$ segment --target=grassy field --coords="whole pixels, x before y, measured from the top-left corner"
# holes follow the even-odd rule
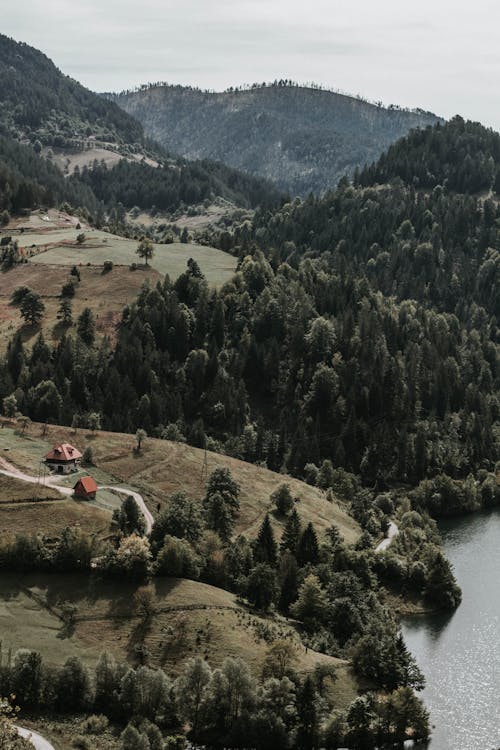
[[[62,495],[57,490],[41,485],[31,484],[0,474],[0,535],[22,533],[28,534],[41,532],[52,537],[58,536],[65,527],[77,525],[87,532],[103,536],[109,533],[111,520],[110,511],[121,503],[120,499],[108,492],[101,491],[96,502],[77,501]],[[71,486],[76,482],[74,475],[71,479]]]
[[[338,706],[345,706],[357,695],[358,686],[347,661],[320,654],[303,646],[297,633],[282,617],[260,617],[249,612],[230,593],[206,584],[177,579],[155,579],[153,584],[155,614],[146,624],[136,612],[132,597],[137,585],[119,581],[90,581],[85,577],[57,575],[19,575],[5,574],[0,578],[0,632],[3,653],[22,647],[39,649],[48,663],[60,665],[71,655],[78,655],[87,666],[93,667],[103,649],[110,651],[118,661],[136,662],[135,647],[144,644],[149,652],[148,662],[153,666],[161,666],[169,675],[176,676],[187,659],[200,654],[213,666],[219,666],[226,656],[241,657],[247,661],[256,676],[260,675],[268,647],[273,640],[285,638],[295,646],[297,671],[310,672],[319,661],[335,667],[339,679],[331,687],[333,699]],[[71,601],[77,608],[75,623],[70,629],[60,618],[60,605]]]
[[[66,266],[56,265],[48,266],[38,263],[18,265],[6,273],[0,273],[0,351],[4,351],[15,333],[19,330],[26,345],[30,346],[42,330],[47,341],[55,342],[60,339],[63,331],[58,323],[57,316],[60,300],[61,287],[69,278],[69,270]],[[75,295],[72,299],[73,320],[76,320],[85,307],[91,307],[96,318],[96,327],[99,335],[106,335],[113,339],[116,333],[116,324],[120,319],[124,305],[134,300],[146,279],[153,286],[161,277],[159,273],[151,268],[131,272],[127,267],[116,267],[107,274],[102,274],[102,268],[93,266],[82,266],[80,270],[81,280],[76,286]],[[46,309],[41,325],[33,327],[24,325],[18,309],[9,304],[12,291],[19,286],[27,286],[41,295]],[[75,329],[74,325],[64,330],[68,332]]]
[[[76,436],[70,428],[51,426],[46,437],[40,436],[40,426],[33,425],[28,435],[23,437],[10,428],[0,429],[0,452],[14,464],[30,473],[36,473],[40,458],[54,442],[70,442],[81,450],[91,443],[96,465],[101,474],[92,473],[99,483],[106,484],[114,480],[142,492],[153,513],[166,504],[170,495],[183,490],[191,498],[201,500],[205,494],[206,476],[219,466],[227,466],[241,486],[240,513],[235,531],[254,537],[266,513],[273,510],[269,495],[282,483],[289,482],[293,495],[298,498],[296,507],[304,523],[311,521],[320,534],[334,523],[348,543],[354,543],[360,534],[359,527],[346,511],[341,502],[329,502],[322,491],[297,480],[233,458],[213,453],[207,453],[207,467],[204,473],[204,451],[183,444],[149,438],[145,441],[142,453],[138,456],[133,451],[135,440],[132,435],[104,432],[99,432],[93,437],[80,430]],[[273,525],[278,537],[282,529],[282,521],[272,515]]]
[[[63,496],[56,490],[48,487],[32,485],[20,480],[0,474],[0,507],[5,504],[9,505],[17,503],[30,502],[37,498],[40,500],[59,500]]]
[[[24,343],[30,346],[42,330],[47,340],[58,341],[64,332],[57,319],[62,285],[68,280],[70,267],[79,266],[81,281],[76,286],[76,293],[72,301],[74,321],[85,307],[91,307],[96,317],[98,334],[113,338],[124,306],[135,299],[143,283],[147,280],[153,286],[167,273],[174,281],[186,268],[188,259],[192,257],[198,262],[210,285],[220,286],[231,278],[236,268],[236,259],[217,249],[198,245],[177,243],[156,246],[151,266],[139,265],[136,271],[130,271],[130,264],[141,262],[135,251],[139,242],[87,227],[76,229],[75,217],[52,210],[47,213],[34,212],[28,217],[14,221],[0,233],[0,237],[10,236],[18,242],[20,251],[30,261],[0,274],[0,354],[4,351],[16,332],[20,330]],[[28,286],[41,295],[46,309],[41,325],[25,326],[18,309],[9,304],[12,291],[18,286]],[[103,263],[108,260],[115,265],[111,272],[103,273]],[[76,237],[83,230],[87,238],[81,246],[76,243]]]
[[[12,236],[19,242],[19,247],[29,259],[31,263],[41,263],[45,265],[102,265],[106,259],[117,265],[126,265],[141,262],[136,253],[137,240],[127,239],[102,231],[90,228],[84,230],[86,241],[80,245],[76,243],[76,238],[80,231],[75,228],[42,228],[35,230],[29,229],[21,234]],[[210,285],[217,286],[230,279],[236,267],[236,258],[215,248],[191,244],[173,243],[155,245],[151,266],[162,275],[169,274],[172,279],[176,279],[186,268],[187,260],[191,257],[197,260]],[[8,234],[7,229],[2,234]]]

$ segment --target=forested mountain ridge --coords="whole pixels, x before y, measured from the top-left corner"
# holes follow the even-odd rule
[[[492,190],[500,196],[500,134],[475,122],[466,122],[458,116],[445,125],[438,124],[435,128],[414,131],[406,138],[392,145],[377,163],[365,168],[359,176],[359,183],[365,186],[377,183],[385,183],[398,176],[407,183],[419,188],[433,188],[439,184],[455,192],[471,194]]]
[[[106,428],[132,432],[139,427],[159,436],[168,428],[198,446],[208,441],[214,448],[302,476],[326,462],[360,475],[366,483],[419,482],[443,473],[458,479],[481,469],[493,470],[498,457],[500,360],[498,323],[500,258],[498,250],[500,210],[495,200],[448,192],[442,185],[423,193],[397,179],[393,185],[360,187],[345,183],[327,196],[288,203],[279,211],[259,210],[250,229],[245,224],[233,235],[234,250],[241,258],[236,277],[218,292],[210,291],[194,262],[178,280],[142,292],[135,305],[125,309],[115,351],[103,351],[98,359],[80,341],[65,340],[48,358],[45,342],[28,356],[14,341],[4,374],[2,396],[17,389],[20,408],[34,418],[45,419],[35,395],[41,379],[54,380],[59,395],[53,416],[66,423],[93,408],[101,411]],[[129,361],[143,363],[135,373],[130,372]],[[456,123],[445,130],[452,140],[456,135]],[[78,376],[79,388],[66,386]],[[408,158],[421,158],[408,147]]]
[[[270,85],[256,85],[248,89],[213,93],[187,87],[158,84],[117,95],[107,95],[142,123],[146,133],[172,152],[191,158],[207,158],[220,160],[236,168],[274,180],[278,186],[294,195],[305,195],[312,190],[318,193],[334,188],[341,177],[374,160],[392,143],[413,128],[431,125],[439,120],[433,113],[382,107],[351,97],[329,91],[295,85],[290,82],[281,81]]]
[[[117,105],[92,92],[59,71],[43,53],[0,34],[0,208],[12,212],[41,205],[50,206],[63,202],[82,208],[101,223],[105,214],[120,204],[121,208],[168,211],[222,198],[237,206],[253,208],[260,204],[278,205],[282,196],[275,186],[261,179],[208,160],[193,162],[168,155],[161,146],[148,142],[139,123]],[[74,153],[85,154],[87,163],[81,168],[77,167],[66,180],[54,157]],[[115,162],[107,166],[98,157],[111,152]]]
[[[0,35],[0,124],[4,133],[12,135],[21,134],[31,138],[35,135],[43,144],[59,146],[93,135],[101,140],[112,140],[117,142],[134,143],[142,141],[143,133],[141,125],[116,105],[103,99],[60,71],[48,57],[38,50],[24,43],[16,41],[4,35]]]

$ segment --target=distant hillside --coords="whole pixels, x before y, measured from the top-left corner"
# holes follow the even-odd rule
[[[366,186],[385,183],[397,177],[417,188],[432,188],[441,185],[459,193],[471,194],[493,190],[500,196],[500,134],[476,122],[466,121],[457,116],[444,125],[439,124],[434,128],[413,132],[390,147],[377,163],[365,168],[359,178],[360,184]]]
[[[94,215],[104,207],[109,211],[118,203],[128,208],[170,210],[208,202],[220,197],[238,206],[249,207],[279,203],[280,195],[275,186],[226,166],[205,160],[193,163],[167,154],[160,145],[148,142],[139,123],[116,104],[92,92],[64,74],[42,52],[0,34],[0,188],[0,208],[16,213],[25,208],[57,205],[65,201],[76,207],[84,207]],[[66,158],[76,154],[82,164],[65,179],[62,170]]]
[[[33,133],[43,142],[57,146],[92,135],[100,139],[131,143],[143,140],[142,126],[113,103],[105,100],[61,72],[47,56],[30,46],[0,34],[0,121],[4,134]]]
[[[440,119],[431,113],[378,106],[359,99],[324,90],[281,83],[254,87],[248,90],[231,90],[221,93],[213,93],[180,86],[157,85],[109,97],[141,122],[147,134],[171,151],[192,159],[205,158],[221,160],[232,166],[274,180],[281,188],[302,196],[310,191],[321,192],[333,188],[343,175],[377,159],[388,146],[413,128],[435,124]]]

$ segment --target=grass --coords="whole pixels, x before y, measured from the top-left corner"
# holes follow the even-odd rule
[[[109,533],[111,519],[107,504],[107,493],[103,492],[104,497],[95,503],[74,500],[63,496],[57,490],[41,485],[29,484],[20,480],[0,475],[0,535],[22,533],[28,534],[40,532],[52,537],[59,535],[65,527],[77,525],[87,532],[103,536]],[[119,500],[112,495],[113,501],[118,504]],[[72,476],[72,485],[76,480]]]
[[[91,472],[100,484],[119,482],[141,491],[153,514],[163,507],[173,493],[181,491],[191,498],[201,500],[205,493],[207,476],[218,466],[227,466],[241,487],[240,511],[235,531],[254,538],[266,513],[273,510],[270,495],[281,484],[287,481],[298,500],[296,506],[303,523],[312,522],[320,536],[329,527],[335,523],[347,543],[354,543],[360,535],[359,526],[348,514],[341,501],[329,502],[322,491],[296,479],[229,457],[207,452],[207,464],[204,472],[205,451],[184,444],[149,438],[145,441],[141,455],[134,454],[135,436],[117,433],[99,432],[93,437],[80,430],[76,436],[71,428],[51,426],[46,437],[40,436],[40,426],[32,425],[29,435],[23,437],[11,428],[0,429],[0,452],[21,469],[36,473],[40,458],[54,442],[70,442],[82,450],[91,443],[95,463],[102,474]],[[278,538],[283,528],[283,520],[273,515],[272,522]]]
[[[23,647],[39,649],[48,663],[60,665],[71,655],[78,655],[87,666],[93,667],[103,649],[112,652],[118,660],[136,663],[138,646],[145,646],[149,653],[148,662],[175,676],[189,657],[199,654],[216,668],[226,656],[240,656],[248,662],[255,676],[260,676],[269,643],[278,638],[287,638],[295,645],[298,672],[309,672],[320,661],[335,667],[338,680],[328,686],[333,704],[344,708],[355,698],[361,687],[353,675],[349,662],[320,654],[304,647],[293,624],[280,616],[260,616],[252,613],[232,593],[203,583],[177,579],[153,579],[155,615],[146,623],[135,610],[133,595],[138,584],[122,580],[98,580],[84,576],[49,574],[16,575],[4,573],[0,578],[0,635],[3,653]],[[41,435],[41,425],[32,425],[28,434],[23,436],[10,427],[0,428],[0,452],[12,463],[29,473],[36,473],[40,459],[52,443],[66,440],[81,449],[92,443],[97,468],[91,471],[100,483],[116,481],[141,490],[152,508],[164,505],[169,494],[181,490],[195,498],[202,498],[206,480],[202,473],[205,452],[189,446],[147,438],[141,456],[133,454],[134,436],[99,431],[94,437],[81,430],[76,434],[69,428],[51,426],[47,435]],[[300,497],[298,508],[303,521],[311,520],[320,533],[335,522],[346,540],[352,542],[358,537],[359,529],[340,504],[328,502],[320,491],[301,482],[228,457],[208,453],[208,473],[218,466],[228,466],[241,486],[241,512],[236,530],[254,536],[269,505],[269,494],[284,481],[289,481],[294,493]],[[72,521],[67,513],[77,514],[81,526],[88,521],[81,513],[83,508],[94,531],[110,517],[91,505],[70,500],[51,500],[39,505],[21,502],[5,506],[11,528],[54,528]],[[60,617],[60,604],[69,601],[77,606],[76,622],[69,628]],[[20,487],[5,485],[5,493],[23,495]],[[273,523],[279,534],[282,523],[274,517]],[[2,530],[2,507],[0,503],[0,534]],[[61,750],[67,747],[61,739]]]
[[[69,268],[60,265],[48,266],[30,263],[18,266],[5,273],[0,273],[0,350],[4,351],[15,333],[20,330],[23,340],[28,346],[34,342],[41,330],[47,341],[57,342],[65,331],[67,333],[76,330],[76,325],[63,330],[57,319],[57,313],[60,303],[61,286],[69,279]],[[116,333],[116,324],[120,320],[123,307],[134,300],[146,279],[153,287],[161,277],[153,268],[131,272],[128,268],[116,267],[107,274],[102,274],[102,268],[84,266],[80,268],[81,280],[75,287],[75,295],[72,299],[73,320],[76,320],[85,307],[91,307],[95,316],[98,335],[106,335],[113,339]],[[24,324],[18,309],[9,304],[12,291],[19,286],[27,286],[41,295],[46,309],[41,326],[30,327]]]
[[[298,634],[286,620],[280,617],[262,617],[251,613],[230,593],[206,584],[177,579],[155,579],[153,585],[155,614],[146,624],[136,613],[132,600],[136,584],[119,581],[90,581],[84,577],[59,575],[20,575],[6,574],[0,579],[0,630],[3,654],[21,647],[40,650],[48,664],[60,665],[71,655],[78,655],[89,668],[94,666],[103,649],[110,651],[117,660],[136,663],[135,646],[142,644],[149,650],[148,663],[152,666],[160,666],[173,677],[178,674],[187,659],[199,654],[207,659],[213,668],[220,665],[226,656],[241,657],[249,664],[255,676],[260,676],[269,644],[276,638],[287,638],[295,647],[297,658],[296,669],[302,673],[310,672],[319,661],[335,667],[339,679],[331,687],[334,704],[343,708],[356,697],[359,688],[348,662],[305,649]],[[59,617],[60,605],[69,601],[77,606],[75,625],[69,630]]]
[[[217,249],[198,245],[177,243],[155,246],[155,253],[150,266],[142,265],[136,253],[137,241],[120,237],[106,232],[84,227],[79,231],[74,225],[75,218],[60,212],[50,211],[47,215],[33,212],[23,224],[24,230],[21,234],[16,226],[0,231],[0,237],[9,235],[18,241],[21,251],[30,261],[0,274],[0,353],[4,352],[16,332],[20,331],[24,343],[31,346],[41,330],[47,340],[57,341],[74,326],[64,329],[57,319],[62,285],[68,280],[70,268],[75,264],[80,268],[81,280],[72,299],[73,317],[75,321],[85,307],[90,307],[96,318],[98,335],[105,335],[113,339],[124,306],[134,301],[146,279],[152,287],[167,273],[173,281],[186,269],[187,261],[191,256],[198,262],[210,285],[220,286],[231,278],[236,268],[236,259]],[[9,304],[12,291],[19,286],[28,286],[41,295],[45,306],[45,313],[41,325],[25,326],[18,309]],[[103,273],[103,264],[108,259],[115,265],[111,272]],[[76,243],[76,237],[83,230],[87,238],[81,246]],[[133,263],[140,263],[134,273],[129,267]]]
[[[30,263],[48,265],[102,265],[105,260],[111,260],[114,264],[128,266],[132,263],[141,263],[140,258],[136,255],[137,240],[128,239],[95,229],[85,229],[86,241],[80,246],[75,241],[80,230],[63,228],[24,232],[16,237],[20,248],[29,256],[33,252]],[[231,278],[236,267],[236,258],[215,248],[193,244],[173,243],[171,244],[155,244],[151,267],[162,275],[169,274],[173,281],[185,270],[188,258],[192,257],[197,261],[209,284],[216,286],[220,285]]]
[[[71,499],[62,499],[47,501],[41,500],[34,502],[10,504],[0,503],[0,534],[31,533],[41,532],[52,537],[60,535],[64,527],[77,525],[83,530],[103,537],[109,533],[111,517],[109,513],[95,506]]]
[[[7,505],[25,502],[30,502],[35,499],[44,500],[57,500],[61,499],[61,494],[52,488],[30,484],[14,478],[0,474],[0,507],[5,504]]]

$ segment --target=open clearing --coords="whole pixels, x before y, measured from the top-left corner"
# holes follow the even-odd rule
[[[109,496],[119,505],[120,500],[107,492],[98,493],[98,498],[95,502],[77,501],[70,497],[63,497],[57,490],[41,485],[32,484],[0,474],[0,535],[21,533],[30,534],[42,533],[52,537],[58,536],[66,526],[79,526],[83,530],[101,537],[105,536],[110,532],[111,517],[110,512],[114,506],[108,508]],[[76,482],[76,476],[72,476],[71,486]]]
[[[142,262],[136,253],[138,241],[117,236],[107,232],[91,228],[55,228],[54,225],[36,229],[29,228],[21,234],[8,229],[0,233],[0,237],[9,235],[18,242],[21,252],[32,263],[41,263],[45,265],[102,265],[107,259],[117,265],[127,265]],[[196,260],[210,285],[219,286],[230,279],[236,269],[236,259],[223,251],[207,246],[184,243],[173,243],[169,244],[155,244],[151,267],[162,275],[168,274],[174,281],[186,268],[187,261],[191,257]],[[86,238],[82,245],[76,244],[76,236],[83,232]]]
[[[77,230],[78,218],[52,209],[48,212],[33,212],[27,217],[13,220],[7,229],[0,231],[0,238],[9,236],[18,242],[21,254],[29,261],[0,274],[0,355],[16,333],[20,331],[23,343],[32,346],[41,330],[48,341],[55,342],[76,327],[63,328],[57,319],[62,285],[68,281],[71,267],[78,266],[81,279],[75,286],[75,296],[71,299],[73,320],[77,319],[85,307],[90,307],[96,318],[97,334],[113,340],[124,306],[133,302],[145,280],[153,287],[167,273],[173,281],[185,270],[190,257],[196,259],[210,286],[219,287],[233,277],[237,262],[233,256],[211,247],[179,243],[155,245],[153,258],[149,267],[142,263],[136,252],[138,241],[124,238],[84,226]],[[9,305],[12,291],[21,286],[28,286],[42,296],[45,307],[44,316],[40,325],[30,326],[24,324],[18,308]],[[112,271],[103,273],[104,261],[111,261],[114,265]],[[76,241],[76,236],[82,232],[87,237],[81,246]],[[130,269],[132,263],[137,265],[135,272]]]
[[[32,648],[39,650],[50,664],[61,665],[70,655],[78,655],[87,666],[93,667],[102,651],[107,649],[120,661],[136,662],[135,647],[143,644],[150,651],[149,662],[152,666],[160,666],[171,675],[177,674],[186,660],[198,654],[206,658],[212,666],[219,666],[226,656],[241,657],[247,661],[255,675],[260,675],[269,643],[276,638],[285,638],[295,645],[298,671],[305,672],[312,670],[317,662],[329,663],[336,668],[339,680],[330,686],[335,705],[345,706],[356,697],[358,688],[348,662],[318,653],[303,646],[297,633],[282,617],[260,617],[251,613],[230,593],[206,584],[180,579],[157,579],[153,580],[155,613],[147,623],[134,611],[133,596],[137,584],[118,581],[98,581],[81,576],[4,574],[0,581],[0,635],[3,649]],[[77,606],[75,624],[69,628],[60,617],[60,604],[70,602]]]
[[[183,492],[189,497],[201,500],[205,494],[206,478],[217,466],[227,466],[241,487],[240,504],[241,508],[235,531],[254,538],[266,513],[272,511],[270,495],[281,484],[287,481],[298,500],[296,506],[303,523],[312,522],[320,535],[334,523],[347,543],[354,543],[360,535],[359,527],[340,502],[329,502],[322,491],[303,482],[233,458],[213,453],[207,453],[207,472],[203,472],[205,455],[203,450],[179,443],[151,438],[146,439],[141,455],[134,454],[135,438],[131,435],[107,432],[99,432],[92,436],[81,430],[75,435],[71,428],[51,426],[47,436],[41,437],[41,425],[32,425],[27,435],[23,436],[11,428],[5,427],[0,430],[0,451],[8,449],[3,455],[11,462],[28,473],[36,474],[41,458],[55,442],[70,442],[82,451],[91,443],[96,469],[90,471],[99,484],[121,483],[141,492],[153,513],[168,503],[169,496],[176,492]],[[281,533],[283,522],[272,515],[273,525],[278,537]]]
[[[59,265],[49,266],[29,263],[17,266],[7,272],[0,273],[0,352],[5,351],[9,342],[17,331],[20,331],[23,342],[29,347],[33,344],[41,330],[47,341],[57,342],[64,332],[69,333],[76,328],[76,324],[62,329],[57,319],[57,312],[61,302],[60,295],[62,285],[69,280],[69,268]],[[97,333],[102,336],[107,335],[112,341],[116,334],[116,325],[120,319],[124,306],[134,301],[146,279],[153,287],[161,277],[152,267],[131,272],[128,268],[118,267],[103,275],[102,268],[93,266],[83,266],[79,269],[82,280],[75,285],[75,296],[71,299],[73,319],[75,322],[85,307],[90,307],[95,315]],[[45,306],[45,313],[40,326],[26,326],[23,322],[18,308],[9,305],[12,290],[26,285],[41,295]]]

